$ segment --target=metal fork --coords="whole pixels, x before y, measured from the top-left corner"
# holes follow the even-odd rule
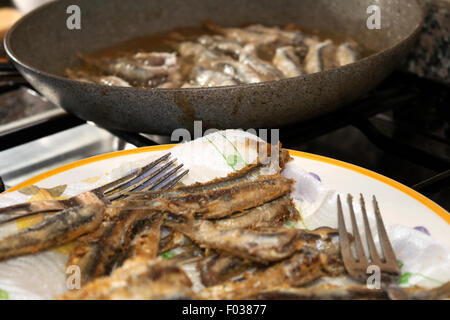
[[[183,166],[183,164],[175,166],[176,159],[168,161],[171,153],[168,153],[156,160],[142,167],[133,170],[128,174],[123,177],[97,188],[72,197],[64,200],[48,200],[33,202],[28,202],[6,207],[0,208],[0,225],[24,217],[46,212],[54,212],[78,205],[82,202],[87,202],[91,199],[100,198],[104,203],[108,204],[112,201],[126,197],[134,191],[143,191],[167,189],[171,188],[190,171],[186,169],[176,176],[176,174]]]
[[[357,254],[356,259],[353,255],[349,238],[347,232],[343,215],[343,211],[340,196],[338,196],[338,224],[341,253],[345,267],[350,276],[358,281],[366,283],[368,276],[367,271],[370,266],[378,266],[381,272],[381,280],[382,286],[387,287],[397,283],[401,273],[399,266],[384,226],[377,200],[373,195],[373,203],[379,237],[383,255],[381,258],[379,255],[372,236],[363,195],[360,196],[360,202],[365,229],[367,244],[369,253],[369,257],[366,256],[356,221],[353,205],[353,198],[349,193],[347,200],[350,212],[354,240]]]

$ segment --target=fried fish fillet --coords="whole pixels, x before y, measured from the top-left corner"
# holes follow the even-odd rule
[[[225,177],[221,178],[217,178],[204,183],[196,183],[186,186],[179,186],[169,190],[163,190],[140,192],[134,192],[128,196],[128,200],[151,200],[162,196],[166,196],[170,197],[188,194],[206,192],[211,190],[215,190],[232,186],[242,182],[255,180],[256,179],[271,172],[273,174],[280,173],[291,159],[288,151],[279,147],[274,149],[279,149],[278,158],[278,170],[274,172],[273,162],[270,162],[268,158],[274,152],[271,146],[267,144],[265,147],[269,149],[266,156],[256,163],[247,165],[240,170],[231,173]],[[119,206],[128,206],[128,201],[120,201],[116,203]]]
[[[193,243],[190,239],[182,233],[174,230],[171,230],[170,234],[168,235],[164,238],[160,240],[159,247],[159,253],[163,253],[169,250],[179,247],[191,246]]]
[[[72,241],[82,235],[90,232],[96,229],[102,221],[105,208],[104,203],[100,201],[85,206],[69,208],[59,212],[51,216],[45,217],[42,222],[17,232],[0,240],[0,260],[3,260],[18,256],[34,253],[59,245]]]
[[[258,207],[253,208],[223,219],[214,220],[214,224],[217,228],[222,229],[252,228],[253,229],[271,227],[279,226],[288,219],[296,220],[299,218],[299,214],[291,200],[288,194],[282,197],[266,203]]]
[[[188,277],[181,268],[168,261],[160,259],[153,259],[142,256],[138,256],[127,260],[120,268],[118,268],[109,276],[101,277],[89,283],[81,289],[71,291],[55,298],[62,300],[91,300],[95,299],[102,300],[148,300],[153,299],[157,300],[168,299],[190,299],[194,297],[191,289],[192,283]]]
[[[81,238],[77,245],[70,254],[67,262],[67,266],[77,265],[81,271],[81,284],[83,285],[95,278],[101,276],[108,275],[117,263],[123,260],[123,256],[126,252],[127,248],[135,234],[133,228],[140,224],[148,223],[152,221],[156,213],[145,209],[137,210],[121,210],[111,213],[112,209],[108,208],[108,215],[112,218],[109,220],[105,220],[96,231]]]
[[[200,278],[202,283],[207,287],[212,286],[225,281],[233,277],[238,275],[248,268],[251,264],[250,262],[238,257],[224,254],[215,253],[203,259],[197,263],[197,268],[200,273]]]
[[[224,229],[217,226],[215,222],[204,220],[186,220],[182,222],[178,219],[174,220],[168,220],[167,224],[174,229],[186,235],[202,247],[212,249],[259,263],[267,264],[268,263],[282,260],[291,256],[297,251],[305,247],[320,251],[326,254],[330,259],[330,267],[327,262],[326,268],[330,268],[329,273],[335,273],[339,274],[337,261],[341,261],[337,241],[333,235],[337,234],[336,230],[324,228],[312,231],[284,228],[264,228],[257,230],[253,230],[240,228],[230,229]]]
[[[272,287],[284,284],[291,286],[300,286],[305,285],[313,281],[319,277],[321,272],[321,255],[318,251],[302,250],[288,259],[280,262],[262,271],[256,271],[253,273],[245,276],[241,279],[229,280],[223,283],[203,289],[196,295],[200,299],[206,299],[219,300],[217,299],[232,300],[245,299],[254,296],[260,292],[265,291]]]
[[[225,217],[235,213],[259,206],[289,193],[294,182],[290,179],[288,179],[279,174],[268,176],[262,176],[250,181],[243,181],[228,187],[199,192],[174,195],[171,191],[155,199],[149,201],[132,199],[127,200],[127,206],[134,208],[146,208],[159,211],[188,216],[200,216],[204,219],[216,219]]]
[[[321,284],[305,288],[283,287],[276,287],[259,293],[250,298],[260,300],[363,300],[376,300],[399,299],[417,300],[442,299],[447,299],[450,297],[449,282],[440,287],[429,290],[420,287],[396,288],[394,291],[386,289],[370,289],[365,285],[354,285],[338,286],[330,284]],[[400,297],[397,293],[401,290]]]
[[[246,229],[228,229],[222,230],[215,227],[214,223],[204,220],[196,220],[181,224],[169,224],[176,230],[183,233],[202,247],[210,248],[246,259],[261,263],[267,263],[282,260],[294,254],[298,247],[299,230],[275,228],[255,231]]]
[[[165,218],[165,214],[158,214],[157,217],[150,220],[149,219],[141,220],[141,223],[136,225],[132,231],[135,235],[128,247],[127,251],[125,255],[125,259],[126,259],[142,255],[151,258],[156,258],[158,254],[159,250],[159,244],[161,236],[161,232],[160,228],[163,223]]]

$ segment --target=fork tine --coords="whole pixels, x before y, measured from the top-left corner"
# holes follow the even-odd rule
[[[161,187],[161,189],[166,190],[170,189],[176,185],[183,177],[189,173],[189,170],[185,170],[179,175],[172,179],[168,179],[168,180],[167,184]]]
[[[340,196],[338,194],[338,226],[340,246],[341,253],[344,263],[346,266],[350,265],[354,263],[354,258],[350,248],[350,245],[343,215],[343,210]]]
[[[350,212],[351,219],[353,232],[353,236],[355,240],[355,244],[357,252],[359,262],[366,264],[367,262],[367,258],[363,247],[361,238],[358,226],[356,220],[353,204],[353,198],[351,194],[348,194],[347,199],[348,204]]]
[[[152,183],[146,186],[144,185],[142,189],[139,190],[141,191],[145,191],[161,189],[161,184],[171,177],[173,175],[180,169],[183,167],[183,164],[180,165],[174,168],[169,171]]]
[[[176,168],[172,169],[172,172],[167,173],[163,182],[166,184],[161,185],[161,183],[158,183],[158,190],[168,190],[174,186],[175,186],[177,182],[181,180],[184,176],[188,174],[189,170],[186,170],[179,174],[174,177],[173,176],[174,172],[178,171],[182,166],[183,165],[181,165]],[[140,192],[135,192],[128,197],[127,196],[127,200],[129,200],[129,203],[133,203],[133,201],[135,201],[140,202],[139,195],[144,195],[147,193],[144,191],[138,191]],[[146,207],[147,206],[142,206],[138,205],[138,206],[132,208],[135,209],[145,209]],[[139,197],[137,198],[133,198],[133,195]],[[151,200],[155,198],[149,198],[151,199],[145,199],[147,200]],[[111,206],[114,207],[114,204]]]
[[[142,175],[136,178],[132,181],[127,184],[125,189],[118,190],[115,192],[106,196],[106,198],[110,201],[116,200],[126,194],[136,190],[140,190],[138,189],[143,186],[149,181],[165,170],[173,165],[176,161],[176,159],[170,161],[162,166],[158,168],[146,176],[142,176]]]
[[[173,160],[164,165],[157,168],[149,174],[147,174],[159,164],[169,158],[172,153],[168,153],[151,163],[140,168],[135,169],[130,173],[123,177],[85,193],[88,194],[94,194],[102,199],[112,201],[144,185],[149,181],[170,168],[177,160]],[[28,202],[0,208],[0,225],[9,222],[25,217],[47,212],[54,212],[62,210],[72,206],[74,197],[63,200],[48,200],[32,202]],[[166,173],[151,184],[145,190],[157,188],[166,190],[171,188],[190,171],[186,170],[179,175],[174,174],[184,165],[179,165]],[[119,189],[125,185],[126,189]]]
[[[396,257],[394,251],[390,242],[382,219],[381,214],[376,197],[373,195],[373,204],[376,218],[379,237],[381,245],[386,262],[393,265],[397,267],[397,272],[400,273],[400,270],[398,266]]]
[[[368,219],[367,214],[364,198],[362,194],[360,194],[360,198],[361,208],[363,214],[364,226],[365,224],[366,237],[369,250],[370,256],[372,263],[381,267],[381,261],[377,251],[377,249],[375,245],[370,227]]]
[[[171,153],[164,154],[165,155],[145,166],[134,170],[129,174],[125,176],[96,189],[95,190],[100,192],[105,195],[114,191],[124,185],[128,183],[133,182],[133,180],[137,179],[152,169],[158,164],[168,159]]]

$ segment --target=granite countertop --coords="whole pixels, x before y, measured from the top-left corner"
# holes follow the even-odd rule
[[[420,0],[426,12],[425,24],[417,43],[415,47],[409,55],[404,67],[405,69],[418,75],[424,77],[450,84],[450,0]]]

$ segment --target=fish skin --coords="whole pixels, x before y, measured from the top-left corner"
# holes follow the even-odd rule
[[[210,49],[216,50],[228,56],[230,56],[234,59],[237,59],[242,49],[242,45],[237,41],[232,39],[228,39],[218,35],[211,36],[205,35],[198,38],[198,42]]]
[[[203,259],[197,263],[197,268],[200,273],[200,278],[202,283],[207,287],[215,285],[225,281],[239,274],[249,267],[252,264],[241,258],[229,255],[223,254],[215,253]]]
[[[266,264],[288,258],[296,252],[305,248],[323,253],[322,258],[323,259],[322,274],[328,276],[335,277],[343,274],[345,270],[342,261],[337,236],[338,234],[336,230],[328,228],[322,228],[312,231],[284,228],[265,228],[257,230],[243,229],[219,229],[213,222],[205,220],[189,220],[183,223],[179,220],[169,220],[166,222],[169,226],[178,231],[183,233],[200,246],[206,248],[212,249],[255,262],[262,264]]]
[[[251,181],[245,181],[223,188],[202,192],[185,194],[173,196],[169,194],[150,201],[127,200],[129,207],[147,207],[150,209],[188,216],[200,215],[204,219],[217,219],[258,206],[287,194],[290,193],[293,184],[293,180],[286,178],[279,174],[271,176],[263,176]]]
[[[279,226],[288,219],[296,220],[299,218],[299,214],[288,194],[282,197],[266,203],[258,207],[252,208],[227,218],[217,220],[213,221],[216,228],[220,229],[254,228],[255,229]]]
[[[306,247],[310,247],[323,253],[322,258],[322,275],[329,277],[338,277],[346,273],[345,267],[341,256],[339,242],[339,235],[338,230],[327,227],[322,227],[311,231],[311,233],[320,237],[309,242],[308,239],[303,239],[307,242],[303,245]],[[349,240],[353,242],[353,237],[349,234]]]
[[[246,299],[254,296],[260,292],[265,291],[272,287],[281,285],[298,286],[302,286],[310,283],[320,277],[321,261],[320,254],[316,251],[303,250],[297,253],[290,258],[280,262],[261,271],[256,271],[253,273],[245,276],[241,279],[233,280],[229,280],[220,284],[203,289],[197,295],[197,299],[216,300],[220,299],[227,300],[235,300]]]
[[[167,192],[166,190],[160,191],[161,190],[142,192],[132,192],[125,201],[116,201],[115,206],[127,205],[127,200],[151,200],[163,196],[173,196],[203,192],[210,190],[217,190],[217,189],[230,186],[242,181],[256,179],[260,174],[260,172],[263,168],[262,163],[249,165],[238,171],[234,172],[223,178],[219,178],[203,183],[197,183],[187,186],[182,186],[176,187]]]
[[[178,224],[168,222],[168,225],[178,231],[183,233],[190,238],[200,246],[213,249],[256,262],[265,264],[281,260],[293,255],[298,249],[298,239],[301,233],[300,230],[289,229],[285,228],[267,229],[263,231],[256,231],[244,229],[228,229],[222,230],[215,227],[213,222],[202,220],[196,220]]]
[[[104,85],[112,86],[127,87],[131,87],[131,85],[126,81],[116,76],[102,76],[100,77],[94,78],[94,81],[97,83]]]
[[[251,299],[264,300],[363,300],[382,300],[397,299],[397,297],[393,297],[389,289],[370,289],[365,285],[354,285],[338,286],[330,284],[320,284],[308,288],[280,287],[275,287],[251,297]],[[450,296],[450,292],[448,289],[450,282],[440,287],[429,290],[417,286],[405,288],[395,288],[401,291],[401,299],[416,300],[427,300],[448,299]],[[439,292],[441,294],[435,294]]]
[[[80,70],[76,70],[66,69],[66,75],[71,79],[83,82],[92,83],[110,86],[131,87],[129,83],[123,79],[119,77],[114,75],[102,76],[96,76],[92,75],[87,72]]]
[[[249,84],[254,83],[258,83],[264,81],[263,77],[252,68],[244,63],[240,62],[224,57],[224,58],[216,60],[211,63],[211,67],[235,79],[240,83],[245,83]]]
[[[239,83],[231,77],[220,72],[206,69],[202,67],[196,67],[193,72],[192,78],[195,80],[195,84],[197,84],[201,87],[227,86],[237,85]]]
[[[304,36],[299,30],[283,30],[277,27],[265,27],[261,25],[251,25],[245,28],[227,28],[221,27],[209,21],[205,21],[203,24],[207,29],[243,44],[253,44],[258,46],[271,44],[272,43],[278,43],[286,45],[301,45],[304,38]]]
[[[165,238],[160,241],[160,246],[159,253],[163,253],[172,249],[180,247],[184,247],[193,245],[192,241],[186,236],[182,233],[177,231],[172,231],[172,233]]]
[[[305,59],[305,71],[309,74],[321,72],[327,69],[331,66],[327,59],[328,51],[333,50],[333,44],[331,40],[326,40],[328,41],[321,42],[311,46]]]
[[[199,43],[191,42],[183,42],[178,45],[178,52],[181,58],[188,67],[184,66],[187,70],[191,70],[195,66],[201,66],[206,68],[210,68],[213,62],[219,59],[226,58],[219,52],[210,49],[203,45]]]
[[[196,183],[186,186],[179,186],[174,188],[169,191],[165,190],[161,191],[134,192],[128,196],[128,200],[138,199],[149,200],[157,198],[163,195],[171,196],[174,195],[180,195],[190,193],[195,193],[208,191],[231,186],[240,182],[248,180],[254,180],[263,175],[268,174],[264,171],[269,171],[272,173],[278,173],[283,170],[288,162],[292,159],[287,149],[282,149],[280,145],[275,148],[279,150],[278,161],[278,169],[272,169],[273,163],[266,159],[272,155],[272,146],[268,144],[264,144],[267,150],[266,153],[261,160],[256,163],[250,164],[239,170],[231,173],[222,178],[217,178],[204,183]],[[120,206],[122,204],[127,205],[127,201],[115,201],[116,206]]]
[[[215,24],[210,21],[204,21],[203,24],[207,29],[211,31],[222,35],[227,38],[235,40],[241,43],[256,43],[260,44],[271,43],[277,40],[276,35],[267,34],[263,34],[260,32],[255,31],[244,28],[224,28],[219,26]]]
[[[0,208],[0,223],[13,220],[18,218],[27,216],[31,214],[41,213],[44,212],[59,211],[73,207],[82,207],[90,204],[103,203],[103,200],[94,192],[88,191],[67,199],[61,200],[48,200],[29,202],[19,204],[6,207]]]
[[[98,60],[83,56],[80,58],[87,63],[110,75],[117,76],[128,82],[144,86],[151,84],[153,82],[160,84],[159,82],[165,82],[165,79],[171,79],[177,76],[179,67],[177,63],[177,58],[175,53],[157,52],[139,52],[131,56],[102,59]]]
[[[127,259],[142,255],[151,258],[156,258],[158,254],[159,250],[159,244],[161,236],[161,232],[160,229],[167,215],[162,214],[150,220],[144,220],[144,224],[141,231],[137,232],[132,240],[129,245],[126,253],[124,259]]]
[[[239,57],[239,62],[249,66],[258,73],[263,81],[268,81],[277,80],[281,79],[282,75],[280,71],[275,68],[269,63],[262,60],[258,58],[256,50],[257,50],[256,45],[246,45],[242,51]]]
[[[110,238],[114,231],[116,224],[114,221],[103,221],[99,228],[92,233],[86,235],[80,238],[75,248],[70,252],[66,267],[75,266],[79,266],[81,275],[80,284],[83,286],[94,278],[107,274],[111,271],[113,263],[111,260],[116,254],[116,249],[121,245]],[[107,242],[103,239],[109,239],[111,240]]]
[[[276,36],[278,42],[287,45],[292,45],[297,46],[302,45],[305,37],[303,33],[298,30],[283,30],[278,27],[266,27],[262,25],[251,25],[246,28],[246,30],[256,32],[267,35],[271,35]]]
[[[155,299],[157,300],[168,299],[192,299],[194,296],[191,289],[192,283],[188,277],[181,268],[168,261],[160,259],[154,259],[142,256],[129,259],[120,267],[113,271],[110,276],[97,278],[79,290],[70,291],[55,298],[59,300],[145,300]]]
[[[283,76],[287,78],[297,77],[306,74],[302,68],[300,60],[297,56],[295,52],[295,48],[291,46],[286,46],[277,48],[272,62],[275,67],[282,72]]]
[[[79,267],[81,271],[81,284],[83,285],[98,277],[110,274],[116,264],[124,260],[124,255],[129,245],[133,238],[132,230],[135,225],[147,219],[151,220],[155,212],[143,209],[137,210],[124,210],[113,210],[119,212],[109,213],[109,219],[103,221],[101,225],[96,231],[81,238],[77,245],[70,254],[66,265],[69,266],[75,265]],[[106,211],[113,211],[109,207]]]
[[[3,260],[18,256],[35,253],[59,245],[72,241],[80,236],[96,229],[102,221],[105,209],[105,205],[100,201],[84,206],[75,207],[63,210],[54,215],[46,217],[42,222],[22,230],[6,237],[0,240],[0,260]]]
[[[338,66],[343,66],[356,62],[360,58],[358,53],[353,47],[350,43],[344,43],[339,46],[336,51],[336,62]]]
[[[343,286],[341,287],[329,284],[324,284],[306,288],[282,287],[271,288],[267,291],[261,292],[250,298],[250,299],[265,300],[351,300],[355,299],[376,300],[385,300],[389,298],[384,290],[369,289],[365,286],[357,287],[359,286]]]

